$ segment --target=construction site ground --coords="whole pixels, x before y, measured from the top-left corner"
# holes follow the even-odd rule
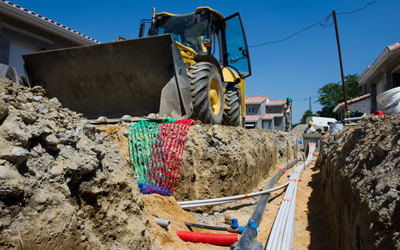
[[[281,167],[301,156],[297,147],[298,132],[265,131],[218,125],[208,125],[198,122],[189,129],[173,196],[141,195],[128,148],[128,133],[133,123],[122,123],[114,125],[93,125],[80,114],[66,108],[55,98],[48,99],[43,88],[39,86],[29,89],[5,79],[0,79],[0,249],[229,249],[224,247],[184,242],[177,237],[176,230],[189,230],[183,223],[188,222],[220,226],[228,226],[225,219],[227,215],[237,217],[241,226],[246,224],[257,203],[256,198],[210,207],[201,207],[184,210],[175,202],[231,196],[264,189],[271,178]],[[375,116],[371,115],[350,126],[345,126],[343,130],[322,137],[320,148],[312,163],[300,176],[296,203],[295,228],[295,249],[338,249],[351,250],[400,249],[400,115]],[[264,245],[284,194],[281,190],[273,192],[260,225],[260,231],[256,240]],[[154,223],[154,217],[170,220],[171,224],[168,230]],[[277,185],[287,182],[289,171],[278,180]]]
[[[158,195],[145,195],[144,197],[146,210],[150,217],[150,226],[152,245],[161,249],[227,249],[230,247],[222,246],[217,246],[206,244],[184,242],[174,233],[179,230],[189,231],[183,222],[188,222],[225,227],[229,225],[225,222],[225,216],[232,216],[238,219],[240,225],[245,225],[253,212],[260,196],[231,203],[228,207],[222,208],[215,207],[215,212],[211,213],[204,213],[188,212],[180,208],[174,197],[165,197]],[[315,163],[318,153],[314,153],[313,162],[302,173],[298,185],[298,190],[296,203],[295,236],[295,249],[334,249],[331,237],[332,233],[327,216],[329,216],[324,208],[319,190],[319,170],[315,168]],[[259,232],[256,241],[260,241],[265,246],[270,232],[284,195],[284,189],[272,192],[259,228]],[[163,218],[172,221],[169,229],[163,228],[154,222],[154,218]],[[253,191],[254,192],[264,189],[275,172],[271,171],[267,178],[258,185]],[[288,176],[294,168],[292,168],[281,177],[276,184],[276,186],[284,184],[288,180]],[[222,233],[223,232],[190,227],[193,232]],[[276,171],[285,164],[274,165]]]

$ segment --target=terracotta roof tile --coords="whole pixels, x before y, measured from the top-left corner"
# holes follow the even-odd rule
[[[245,121],[248,122],[255,122],[259,120],[261,116],[249,115],[248,115],[245,117]]]
[[[83,37],[84,37],[89,40],[93,41],[97,43],[101,43],[100,42],[94,39],[87,36],[85,36],[80,33],[65,26],[46,17],[44,17],[32,11],[27,10],[26,8],[22,8],[19,6],[9,1],[1,0],[0,1],[2,2],[10,5],[20,10],[36,17],[49,22],[61,28],[65,29]]]
[[[350,104],[356,102],[360,100],[362,100],[370,96],[370,93],[366,94],[361,96],[347,101],[347,104]],[[344,104],[344,102],[342,102],[337,105],[338,106],[343,106]]]
[[[262,118],[264,120],[269,119],[273,119],[275,117],[283,117],[283,114],[281,113],[269,113],[265,114]]]
[[[285,100],[270,100],[267,104],[267,106],[282,106],[285,102]]]
[[[265,101],[268,97],[269,96],[259,96],[255,95],[257,96],[247,96],[245,99],[245,103],[248,104],[260,104]]]
[[[362,79],[373,66],[381,59],[382,59],[387,52],[391,52],[396,51],[400,49],[400,42],[398,42],[387,46],[375,60],[372,64],[365,69],[360,76],[359,79]]]
[[[369,97],[370,97],[370,93],[366,94],[361,96],[347,101],[347,104],[349,104],[365,99]],[[335,107],[333,111],[335,112],[339,110],[340,108],[344,106],[344,102],[339,103],[336,107]]]

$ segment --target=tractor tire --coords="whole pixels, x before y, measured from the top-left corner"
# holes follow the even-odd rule
[[[214,64],[207,62],[200,62],[189,68],[188,76],[190,81],[193,106],[193,113],[192,118],[198,120],[206,124],[221,124],[222,120],[224,104],[222,80],[219,72],[217,68]]]
[[[238,126],[243,127],[244,123],[243,122],[243,115],[242,104],[240,87],[239,86],[236,86],[232,87],[228,87],[225,94],[225,105],[231,109],[228,109],[224,110],[223,119],[223,125]]]

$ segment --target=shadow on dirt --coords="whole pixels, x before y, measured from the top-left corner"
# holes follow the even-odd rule
[[[314,172],[312,179],[308,184],[313,190],[310,197],[308,204],[308,208],[309,212],[307,218],[308,216],[308,225],[307,230],[310,231],[310,237],[311,235],[309,250],[324,250],[337,249],[335,246],[334,236],[330,225],[329,216],[330,216],[325,208],[323,201],[321,177],[319,170],[314,166],[312,169]]]

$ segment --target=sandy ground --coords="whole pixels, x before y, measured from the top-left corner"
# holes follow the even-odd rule
[[[245,225],[250,217],[254,209],[258,199],[249,199],[232,204],[228,207],[215,207],[214,213],[210,214],[202,213],[186,212],[179,207],[173,197],[164,197],[157,195],[143,195],[146,206],[146,210],[150,218],[150,227],[153,249],[229,249],[229,247],[214,246],[197,243],[192,243],[181,241],[176,234],[176,230],[182,230],[189,231],[184,222],[202,223],[206,224],[222,226],[227,226],[224,221],[225,215],[232,215],[238,219],[240,225]],[[295,237],[295,249],[334,249],[329,238],[330,232],[330,226],[327,221],[319,191],[319,170],[314,168],[316,158],[315,154],[314,160],[310,166],[302,172],[298,186],[296,206]],[[280,190],[272,194],[261,222],[259,229],[259,234],[256,240],[260,242],[265,246],[281,201],[284,195],[284,191]],[[170,227],[165,229],[157,225],[154,221],[155,217],[166,219],[171,221]],[[264,181],[259,184],[255,191],[265,188],[270,179],[277,171],[272,171],[269,177]],[[276,185],[284,184],[287,181],[290,170],[281,177]],[[197,232],[222,233],[216,231],[192,229]],[[283,166],[275,166],[278,169]]]

